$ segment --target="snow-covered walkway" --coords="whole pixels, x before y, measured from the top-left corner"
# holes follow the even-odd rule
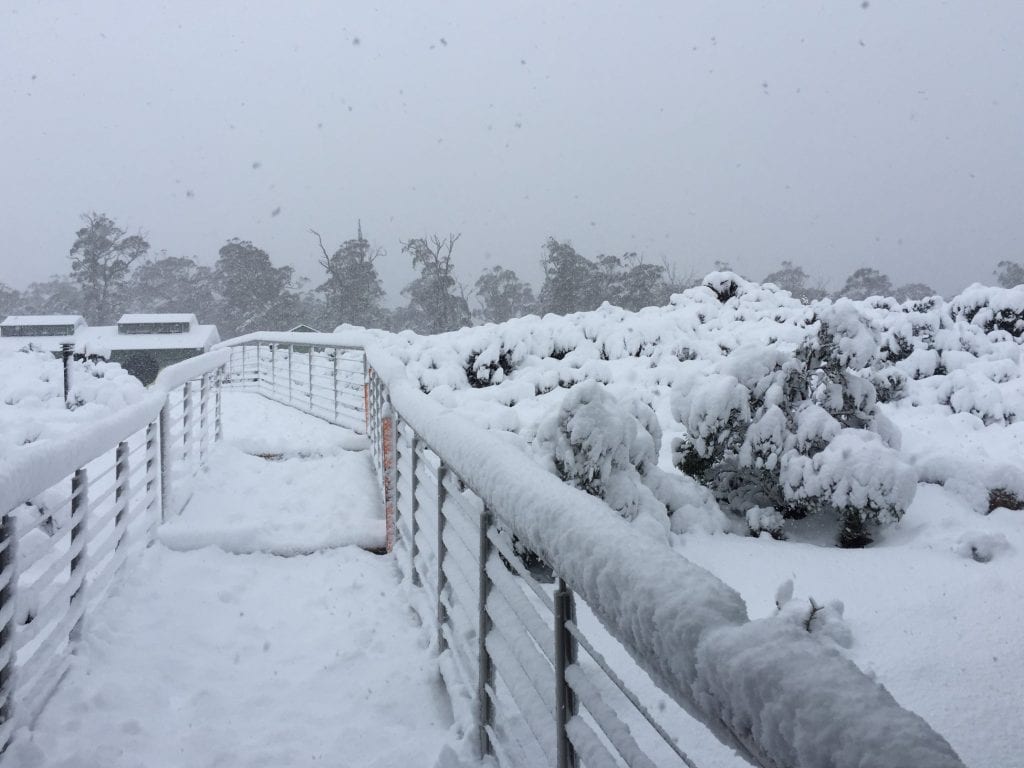
[[[394,561],[349,544],[374,543],[383,536],[383,521],[364,438],[254,396],[227,392],[225,396],[225,436],[183,516],[164,527],[159,542],[129,565],[112,594],[87,620],[85,635],[73,667],[31,731],[18,732],[4,762],[21,768],[62,766],[80,768],[180,768],[274,766],[431,766],[448,735],[451,717],[436,663],[403,597]]]

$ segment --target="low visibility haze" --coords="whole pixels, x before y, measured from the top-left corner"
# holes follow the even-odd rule
[[[459,279],[470,285],[484,268],[502,263],[536,285],[545,238],[567,239],[586,257],[630,251],[703,274],[721,260],[757,280],[789,259],[834,287],[859,266],[884,270],[898,283],[923,281],[948,294],[973,281],[991,282],[996,262],[1023,257],[1024,160],[1020,140],[1024,116],[1024,6],[1017,2],[816,2],[484,3],[462,2],[356,3],[6,3],[0,21],[0,156],[4,179],[0,281],[18,287],[68,270],[68,252],[85,211],[105,212],[130,231],[143,230],[154,250],[211,264],[228,237],[250,240],[315,284],[323,278],[313,227],[332,245],[354,236],[358,218],[368,240],[388,251],[377,263],[391,302],[414,273],[399,241],[436,233],[463,233],[455,254]]]

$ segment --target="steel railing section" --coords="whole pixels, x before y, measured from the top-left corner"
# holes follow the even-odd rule
[[[526,457],[429,400],[405,375],[401,364],[380,349],[370,349],[367,372],[367,431],[382,487],[389,532],[388,545],[412,589],[414,605],[432,633],[455,712],[473,724],[477,757],[492,756],[503,766],[688,766],[696,765],[653,711],[661,692],[753,766],[823,765],[802,757],[803,740],[815,738],[796,726],[781,733],[755,734],[743,714],[731,722],[719,712],[742,710],[747,684],[763,675],[756,658],[730,659],[726,681],[716,668],[699,669],[700,635],[691,639],[695,614],[704,625],[699,630],[729,643],[760,627],[746,619],[745,607],[737,594],[708,573],[632,531],[597,500],[560,483]],[[800,634],[781,638],[763,634],[768,646],[776,642],[822,672],[821,678],[844,683],[826,690],[811,675],[788,681],[786,695],[885,721],[886,729],[865,728],[853,721],[836,724],[843,734],[827,737],[856,744],[870,764],[897,764],[907,753],[926,754],[929,765],[963,766],[946,741],[850,664]],[[590,566],[611,560],[615,566],[608,574]],[[898,756],[910,731],[918,743]],[[718,684],[717,701],[704,685]],[[592,522],[603,514],[605,531]],[[658,631],[640,630],[653,622]],[[780,752],[796,757],[779,761]]]
[[[228,355],[217,351],[165,368],[142,401],[69,437],[26,446],[0,469],[0,741],[0,751],[15,728],[31,723],[67,669],[75,643],[80,638],[92,609],[103,599],[112,580],[132,554],[151,543],[155,527],[164,517],[178,512],[187,500],[187,480],[205,464],[211,447],[221,437],[221,387]]]
[[[227,368],[228,383],[234,387],[252,390],[268,398],[360,433],[365,433],[367,423],[364,417],[365,403],[365,354],[362,347],[330,340],[331,334],[255,334],[224,342],[219,346],[230,350],[231,358]]]
[[[611,638],[600,632],[601,640],[586,638],[577,622],[576,596],[563,579],[552,573],[542,582],[526,563],[511,535],[479,497],[390,404],[384,379],[372,368],[368,370],[369,434],[376,467],[381,474],[386,512],[392,510],[394,535],[389,540],[403,574],[419,593],[419,610],[435,628],[435,646],[441,657],[445,681],[455,705],[463,704],[463,716],[476,724],[477,751],[509,766],[688,766],[694,764],[594,646]]]

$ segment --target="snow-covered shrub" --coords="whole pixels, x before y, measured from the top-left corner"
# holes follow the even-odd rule
[[[897,454],[899,435],[878,411],[876,390],[870,379],[855,372],[869,366],[878,349],[877,336],[852,302],[844,300],[818,308],[817,323],[794,350],[762,345],[741,347],[720,362],[713,373],[696,362],[676,385],[672,410],[687,432],[674,447],[677,466],[709,487],[724,506],[746,517],[752,533],[764,530],[781,536],[781,524],[759,511],[748,517],[750,510],[777,509],[783,518],[799,518],[811,513],[833,512],[840,524],[839,539],[844,546],[861,546],[871,540],[866,524],[897,521],[912,500],[916,479],[913,469]]]
[[[999,532],[990,533],[974,531],[969,531],[961,536],[954,549],[962,557],[968,558],[980,563],[990,562],[994,557],[1010,550],[1011,546],[1005,536]]]
[[[543,422],[538,430],[536,446],[552,458],[555,470],[564,481],[604,501],[627,520],[633,521],[656,536],[663,536],[669,529],[681,531],[697,527],[707,531],[724,530],[725,520],[710,494],[688,479],[664,471],[656,465],[663,433],[652,407],[633,397],[616,400],[602,384],[589,381],[574,386],[566,395],[557,412]]]

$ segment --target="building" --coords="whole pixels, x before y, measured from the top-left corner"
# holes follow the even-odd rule
[[[214,325],[200,325],[194,314],[125,314],[115,326],[88,326],[80,316],[10,316],[0,323],[0,340],[6,345],[27,346],[59,354],[63,343],[74,343],[76,355],[95,356],[118,363],[145,384],[152,383],[161,369],[169,365],[206,352],[221,339]]]

